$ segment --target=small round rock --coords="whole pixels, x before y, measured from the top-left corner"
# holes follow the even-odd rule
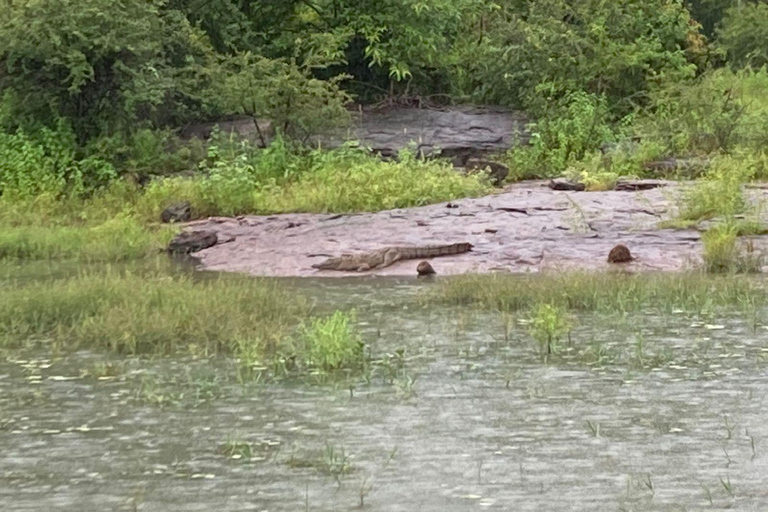
[[[633,261],[635,258],[631,254],[630,250],[623,244],[619,244],[612,248],[608,256],[608,263],[625,263]]]
[[[430,263],[426,261],[423,261],[418,264],[417,269],[418,275],[421,276],[433,275],[437,273],[434,270]]]

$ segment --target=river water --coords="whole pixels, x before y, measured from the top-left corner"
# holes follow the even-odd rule
[[[701,318],[681,313],[663,317],[641,314],[626,318],[580,317],[563,354],[544,362],[520,317],[422,305],[414,297],[431,284],[408,279],[291,280],[322,310],[356,308],[362,336],[377,364],[369,379],[316,384],[286,381],[238,382],[230,360],[116,358],[95,353],[53,354],[44,347],[3,353],[0,368],[0,511],[287,511],[619,511],[768,510],[768,330],[733,317]]]

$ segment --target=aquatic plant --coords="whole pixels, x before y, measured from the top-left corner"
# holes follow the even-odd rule
[[[348,313],[337,311],[327,318],[316,318],[302,328],[302,336],[304,343],[307,363],[312,367],[327,372],[344,368],[352,368],[361,366],[364,358],[362,340],[352,324],[354,319],[354,313]]]
[[[555,353],[559,347],[558,346],[560,340],[570,329],[570,325],[565,312],[562,308],[554,306],[550,304],[539,304],[533,311],[530,318],[530,332],[532,336],[538,343],[542,354],[546,356]]]

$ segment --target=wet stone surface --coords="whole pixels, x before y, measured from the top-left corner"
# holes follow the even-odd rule
[[[549,190],[544,183],[530,182],[512,186],[493,196],[455,201],[418,208],[386,211],[372,214],[335,215],[297,214],[208,219],[191,223],[189,229],[211,230],[226,238],[236,237],[233,243],[215,246],[196,254],[204,269],[276,276],[342,276],[345,272],[313,270],[311,265],[331,256],[377,249],[392,245],[433,245],[467,241],[474,245],[473,251],[463,255],[435,258],[430,261],[436,272],[443,275],[473,272],[522,272],[564,269],[608,269],[607,256],[616,244],[625,244],[637,259],[621,268],[630,271],[657,270],[674,271],[696,266],[701,260],[701,234],[698,230],[658,229],[659,222],[673,216],[675,201],[680,187],[671,186],[639,191],[575,192]],[[409,260],[367,273],[378,275],[416,275],[417,260]],[[757,250],[768,247],[764,236],[754,240]],[[754,195],[768,196],[768,190],[754,190]]]

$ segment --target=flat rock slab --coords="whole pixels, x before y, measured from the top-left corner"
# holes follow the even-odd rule
[[[191,223],[188,229],[214,231],[220,239],[234,240],[230,243],[211,247],[195,254],[204,270],[240,272],[266,276],[318,276],[337,277],[361,274],[312,269],[311,265],[331,256],[377,249],[393,245],[432,245],[467,241],[474,245],[473,252],[429,259],[438,275],[473,273],[589,269],[641,271],[677,271],[697,265],[701,260],[701,233],[694,229],[684,230],[658,229],[658,222],[671,216],[679,185],[634,192],[621,191],[577,192],[550,190],[543,181],[512,185],[497,194],[481,198],[453,201],[454,208],[447,208],[445,203],[410,209],[348,215],[300,214],[230,218],[212,218]],[[362,273],[366,275],[393,275],[416,276],[419,260],[406,260],[383,269]],[[637,259],[627,264],[609,264],[606,259],[611,249],[619,243],[625,244]],[[759,249],[768,249],[768,238],[757,237],[754,244]],[[768,190],[751,190],[752,195],[765,198]]]
[[[515,145],[528,143],[531,134],[526,130],[527,119],[522,113],[497,107],[471,106],[453,106],[440,109],[423,109],[408,107],[396,107],[383,110],[365,110],[352,114],[352,123],[349,129],[315,138],[313,142],[325,148],[338,147],[350,140],[356,140],[384,157],[394,157],[401,150],[411,147],[426,155],[452,157],[459,166],[463,166],[472,157],[481,158],[505,151]],[[270,123],[262,120],[258,124],[250,117],[241,116],[230,119],[191,125],[184,128],[181,136],[189,138],[209,139],[216,125],[224,135],[230,135],[260,143],[262,136],[267,144],[274,138],[274,131]]]
[[[383,156],[395,156],[397,152],[412,145],[424,154],[463,158],[478,157],[507,150],[517,143],[527,143],[530,137],[525,128],[527,120],[522,114],[498,108],[475,106],[456,106],[439,110],[410,108],[394,108],[384,111],[367,111],[353,115],[353,129],[345,138],[329,138],[325,142],[326,148],[341,144],[346,137],[357,140]]]

